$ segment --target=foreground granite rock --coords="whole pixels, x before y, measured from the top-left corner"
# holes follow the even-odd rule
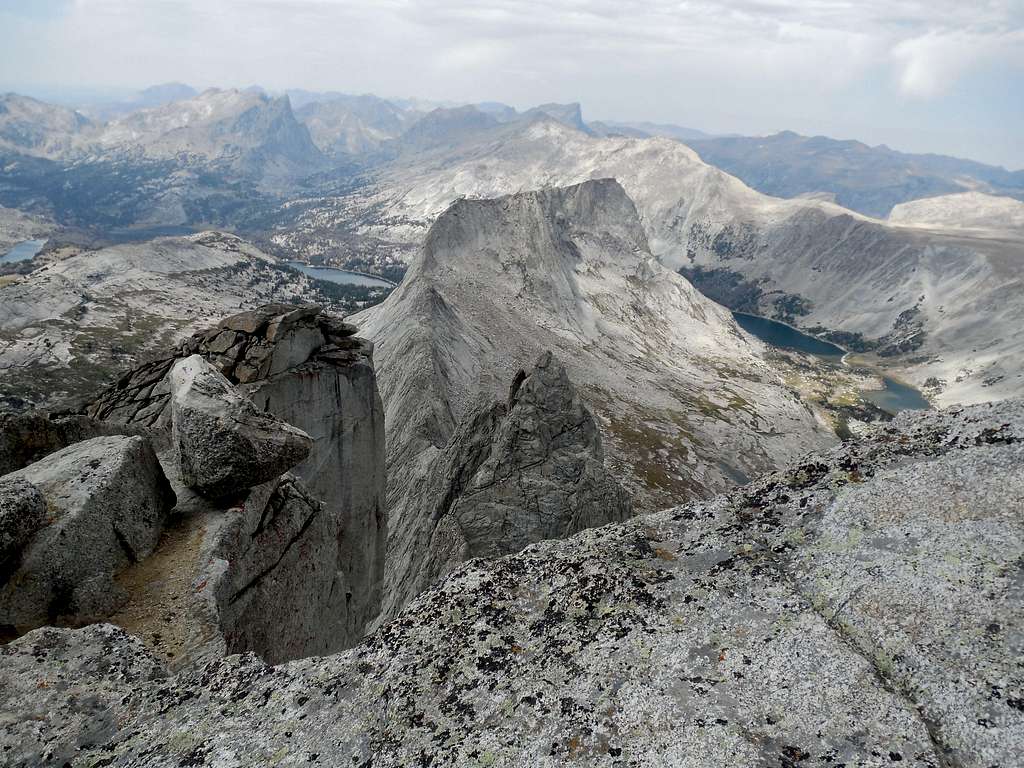
[[[302,481],[288,473],[249,490],[229,503],[207,499],[177,481],[175,517],[152,556],[124,570],[117,582],[128,594],[128,601],[108,620],[142,639],[147,647],[173,671],[231,654],[252,651],[270,664],[335,651],[347,631],[343,574],[338,573],[338,539],[336,522],[322,501],[314,497]],[[176,476],[169,461],[169,474]]]
[[[0,623],[21,632],[48,623],[84,623],[108,616],[126,596],[114,585],[114,576],[130,564],[145,558],[154,550],[168,512],[176,500],[149,441],[141,437],[105,436],[74,444],[3,478],[5,494],[21,491],[19,518],[24,522],[26,512],[36,517],[39,494],[45,502],[45,520],[35,519],[27,530],[22,530],[20,549],[6,558],[7,567],[0,573]]]
[[[137,610],[126,623],[146,628],[148,643],[181,664],[183,657],[204,658],[217,647],[230,652],[253,650],[274,661],[340,650],[356,643],[380,608],[387,524],[385,500],[384,417],[374,369],[372,344],[354,336],[356,327],[315,307],[274,304],[228,317],[209,330],[193,335],[167,354],[131,370],[84,408],[87,416],[108,428],[149,433],[169,457],[172,440],[171,370],[183,360],[197,354],[224,375],[237,396],[256,404],[246,412],[264,413],[299,430],[314,441],[306,457],[291,469],[302,483],[277,482],[264,474],[247,476],[240,485],[257,485],[237,499],[203,501],[178,488],[184,502],[182,524],[176,527],[165,553],[169,567],[190,575],[162,596],[174,604],[164,614],[188,625],[183,632],[171,633],[152,626],[152,611],[142,617]],[[229,611],[216,593],[204,618],[194,621],[193,600],[180,597],[192,593],[191,579],[220,558],[218,551],[244,552],[253,543],[242,539],[230,545],[221,536],[224,531],[243,531],[249,523],[231,528],[225,520],[255,515],[249,533],[259,524],[262,513],[280,509],[290,510],[284,519],[310,522],[297,538],[274,541],[269,551],[315,551],[322,559],[308,591],[273,590],[272,583],[299,584],[295,570],[252,571],[246,566],[254,560],[230,558],[230,573],[218,572],[217,580],[258,579],[264,588],[246,592],[247,598]],[[196,468],[220,472],[220,461],[210,456],[191,468],[173,466],[167,476],[183,474],[185,484],[194,483]],[[260,616],[255,634],[247,634],[233,618],[245,603],[249,616]],[[287,616],[276,634],[264,632],[275,613]],[[311,516],[302,499],[307,497],[321,512]],[[276,488],[289,497],[267,505]],[[148,592],[139,573],[139,601]],[[186,462],[203,452],[184,450]],[[313,609],[321,612],[321,621],[309,622]],[[240,479],[233,474],[221,476],[229,485]],[[282,472],[295,456],[276,469]],[[210,631],[219,619],[224,627]],[[233,457],[220,457],[233,467]]]
[[[1022,671],[1024,520],[1024,403],[1008,402],[940,413],[905,414],[861,443],[849,443],[719,497],[536,545],[495,561],[466,563],[416,600],[395,620],[346,653],[269,667],[250,654],[232,656],[163,680],[144,651],[123,634],[104,627],[33,632],[0,650],[0,752],[8,764],[137,765],[580,766],[1015,766],[1024,750],[1024,682]]]
[[[474,412],[460,426],[443,453],[439,454],[425,474],[426,481],[412,495],[418,499],[419,509],[411,519],[422,522],[422,535],[400,539],[408,548],[394,551],[385,576],[389,586],[381,617],[392,618],[410,599],[469,558],[508,555],[544,539],[561,539],[587,528],[625,520],[633,514],[630,497],[605,467],[603,445],[595,419],[581,399],[561,363],[549,352],[544,352],[528,372],[520,371],[512,382],[507,402],[498,402]]]
[[[0,412],[0,476],[19,470],[48,455],[75,443],[98,436],[118,434],[124,431],[83,415],[66,413],[58,414],[33,409],[28,410]]]
[[[172,425],[172,440],[180,462],[180,471],[184,483],[205,495],[217,498],[239,492],[271,480],[305,459],[312,449],[312,441],[306,433],[255,407],[253,403],[233,388],[229,381],[199,354],[177,361],[170,373]]]

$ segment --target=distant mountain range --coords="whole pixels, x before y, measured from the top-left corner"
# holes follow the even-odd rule
[[[883,146],[872,147],[857,141],[841,141],[821,136],[809,137],[786,131],[771,136],[759,137],[696,137],[682,138],[707,162],[736,176],[755,189],[770,195],[787,198],[816,193],[829,193],[834,201],[847,208],[879,218],[885,218],[895,205],[912,200],[959,192],[976,191],[1024,199],[1024,171],[1011,172],[1002,168],[942,155],[902,153]]]
[[[437,217],[461,196],[487,198],[605,178],[616,178],[636,205],[652,254],[671,269],[680,270],[706,294],[728,306],[780,319],[826,335],[848,348],[885,356],[890,366],[941,401],[987,399],[1016,391],[1024,371],[1019,329],[1024,317],[1020,294],[1021,206],[1008,195],[1020,195],[1022,175],[982,164],[787,133],[765,138],[713,137],[684,139],[649,136],[643,124],[586,123],[579,104],[545,104],[522,112],[498,103],[456,106],[396,103],[370,95],[296,93],[303,106],[295,114],[288,95],[273,96],[251,88],[205,92],[104,120],[14,94],[0,97],[0,204],[47,217],[59,225],[84,227],[111,239],[141,238],[214,226],[242,232],[269,253],[401,277]],[[187,91],[168,86],[145,97],[155,101]],[[645,126],[650,130],[684,132],[670,126]],[[971,320],[982,308],[988,323]]]
[[[942,155],[902,153],[885,147],[786,132],[764,137],[716,136],[685,126],[632,121],[585,121],[579,103],[545,104],[521,112],[497,101],[463,105],[412,99],[390,100],[376,96],[292,90],[275,97],[256,87],[240,90],[208,90],[202,93],[179,82],[150,87],[123,102],[84,106],[78,111],[11,94],[0,97],[0,151],[55,161],[89,161],[91,178],[105,175],[93,164],[134,153],[148,160],[182,159],[211,163],[246,176],[295,177],[347,167],[371,167],[392,160],[397,154],[455,146],[497,126],[547,117],[590,136],[643,138],[664,137],[688,143],[706,162],[730,173],[762,193],[785,198],[804,197],[831,200],[851,210],[884,219],[895,205],[922,198],[972,191],[1024,199],[1024,173]]]

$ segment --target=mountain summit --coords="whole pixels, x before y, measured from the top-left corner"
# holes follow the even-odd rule
[[[562,361],[583,402],[593,412],[604,438],[606,464],[635,498],[639,509],[654,509],[675,499],[706,495],[832,440],[765,361],[760,346],[737,328],[728,311],[704,298],[689,283],[654,260],[632,201],[616,181],[605,179],[488,200],[459,199],[435,222],[404,282],[384,303],[357,316],[365,335],[374,340],[386,417],[392,535],[384,610],[399,608],[409,596],[406,584],[419,570],[433,521],[417,515],[420,483],[438,452],[444,450],[460,425],[476,409],[506,395],[509,382],[548,349]]]

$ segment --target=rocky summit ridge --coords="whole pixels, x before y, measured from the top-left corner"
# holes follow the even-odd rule
[[[837,439],[781,380],[759,343],[742,333],[726,310],[701,296],[689,283],[654,260],[633,203],[616,180],[606,179],[489,200],[459,200],[434,224],[405,280],[383,303],[354,316],[367,338],[373,340],[386,422],[391,533],[384,592],[402,597],[410,573],[419,578],[435,518],[421,491],[439,456],[479,410],[505,398],[511,382],[548,351],[559,361],[580,400],[599,426],[604,463],[632,498],[636,510],[651,511],[695,496],[708,495]]]
[[[5,417],[0,455],[10,473],[0,479],[0,629],[7,638],[45,624],[79,625],[105,619],[127,627],[174,668],[213,656],[250,650],[273,662],[351,646],[378,611],[386,525],[383,465],[383,416],[373,370],[372,345],[355,336],[355,327],[310,305],[271,305],[227,317],[216,327],[195,334],[166,354],[127,372],[77,414],[21,413]]]
[[[39,629],[0,649],[0,750],[7,765],[210,766],[348,765],[369,766],[699,766],[716,765],[1013,767],[1024,749],[1024,686],[1020,666],[1024,611],[1020,583],[1024,494],[1024,403],[1009,401],[938,412],[906,413],[864,438],[806,458],[723,495],[531,546],[505,558],[465,563],[418,597],[404,612],[346,653],[270,666],[250,653],[222,658],[171,675],[136,638],[111,625]]]

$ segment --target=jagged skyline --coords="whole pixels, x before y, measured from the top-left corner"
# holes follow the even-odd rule
[[[242,0],[131,2],[124,0],[15,0],[0,11],[0,88],[46,97],[136,88],[175,79],[201,87],[260,85],[269,89],[306,88],[463,102],[499,100],[520,108],[547,101],[581,101],[589,118],[671,122],[718,133],[766,134],[785,129],[884,144],[906,151],[951,154],[1015,168],[1024,167],[1024,150],[1017,140],[1024,127],[1024,10],[1004,0],[966,5],[945,0],[924,5],[906,0],[850,4],[833,0],[641,2],[501,0],[481,5],[458,0],[349,2],[330,0]]]

